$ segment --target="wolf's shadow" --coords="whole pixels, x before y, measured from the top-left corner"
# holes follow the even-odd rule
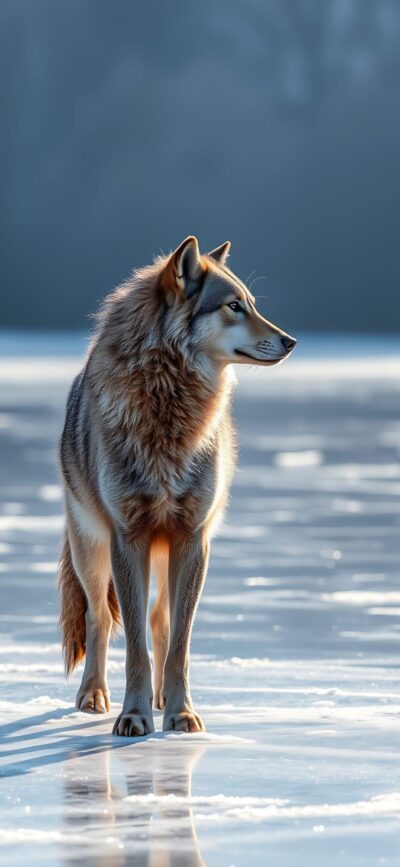
[[[194,736],[177,736],[173,738],[160,738],[129,744],[123,749],[105,751],[97,754],[88,778],[87,758],[84,763],[79,755],[71,758],[65,783],[64,819],[73,840],[82,839],[82,852],[78,852],[75,843],[64,850],[64,865],[84,864],[90,867],[150,867],[206,867],[201,855],[195,828],[195,818],[191,801],[191,786],[193,769],[206,749],[206,744]]]

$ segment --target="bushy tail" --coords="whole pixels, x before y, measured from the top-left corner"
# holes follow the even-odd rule
[[[78,663],[84,659],[86,652],[86,618],[87,601],[84,591],[73,567],[70,546],[67,534],[65,534],[64,542],[59,564],[60,617],[59,624],[62,635],[62,643],[66,672],[68,676],[74,669]],[[113,631],[121,624],[121,615],[113,581],[111,579],[108,590],[108,605],[113,621]]]
[[[85,616],[87,605],[85,594],[73,567],[70,547],[67,534],[65,534],[64,542],[59,564],[59,573],[60,613],[59,625],[62,633],[62,642],[66,673],[69,675],[80,661],[85,658],[86,648],[86,625]]]

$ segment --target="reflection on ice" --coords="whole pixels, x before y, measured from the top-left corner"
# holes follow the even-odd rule
[[[99,753],[91,777],[87,772],[87,758],[71,755],[64,783],[64,824],[71,832],[75,844],[71,846],[68,834],[63,855],[66,866],[84,858],[86,864],[99,864],[103,867],[124,867],[132,864],[145,867],[200,867],[206,863],[201,856],[195,826],[195,801],[192,797],[191,786],[193,769],[205,751],[207,744],[194,738],[185,740],[177,745],[168,738],[159,740],[152,738],[144,742],[120,749],[108,750]]]

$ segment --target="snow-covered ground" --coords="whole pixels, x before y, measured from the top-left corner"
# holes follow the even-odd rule
[[[270,864],[279,867],[400,864],[400,589],[398,578],[400,548],[400,345],[395,342],[303,339],[289,363],[277,369],[241,371],[234,407],[239,429],[240,459],[225,524],[214,544],[209,573],[192,640],[192,681],[194,700],[207,725],[207,735],[160,734],[161,714],[156,712],[157,735],[135,741],[111,737],[111,728],[124,694],[124,653],[122,637],[110,651],[111,714],[92,718],[73,710],[80,672],[65,682],[57,631],[56,563],[63,518],[55,454],[67,386],[80,361],[81,338],[5,336],[0,341],[0,683],[0,862],[6,865],[121,865],[244,867]]]

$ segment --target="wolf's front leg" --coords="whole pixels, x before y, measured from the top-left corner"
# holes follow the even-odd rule
[[[153,732],[151,670],[146,641],[146,619],[149,583],[149,540],[145,538],[131,545],[122,534],[117,534],[112,543],[112,562],[113,576],[119,599],[124,624],[126,639],[126,691],[122,710],[113,727],[113,734],[129,736],[140,736]]]
[[[171,622],[171,631],[170,644],[164,670],[164,686],[165,708],[163,730],[177,730],[191,732],[204,730],[204,724],[194,709],[190,693],[189,678],[189,645],[194,616],[201,593],[208,565],[209,547],[208,535],[203,531],[198,531],[190,539],[182,537],[172,539],[170,551],[169,586]]]

